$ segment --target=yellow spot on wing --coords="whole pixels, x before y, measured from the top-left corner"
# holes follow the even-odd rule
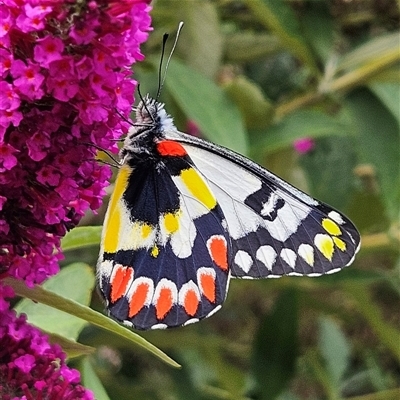
[[[170,213],[166,213],[164,216],[164,220],[165,228],[168,233],[173,233],[177,231],[179,227],[179,218],[177,214]]]
[[[314,242],[316,246],[325,257],[326,258],[331,262],[332,258],[334,250],[334,244],[332,239],[329,235],[323,234],[317,234],[314,239]]]
[[[189,168],[182,171],[180,175],[181,179],[193,195],[206,206],[210,210],[214,208],[217,203],[215,198],[208,187],[205,182],[195,169]]]
[[[346,243],[342,240],[336,237],[333,237],[333,240],[336,245],[340,250],[344,252],[345,250],[346,252]]]
[[[129,177],[132,171],[130,167],[125,165],[120,168],[115,184],[114,192],[111,197],[103,228],[103,251],[112,253],[117,251],[118,248],[119,236],[121,229],[121,224],[130,222],[121,220],[122,215],[121,208],[122,207],[121,198],[126,188]]]
[[[143,225],[141,225],[141,235],[143,239],[145,239],[150,235],[152,231],[152,227],[148,224],[147,223],[143,223]]]
[[[341,230],[337,224],[333,221],[330,219],[326,218],[322,220],[322,225],[325,230],[330,234],[336,236],[341,235]]]
[[[159,254],[159,249],[157,245],[154,245],[154,246],[151,251],[151,255],[153,258],[157,258]]]

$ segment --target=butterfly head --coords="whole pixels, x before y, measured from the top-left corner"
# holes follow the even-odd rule
[[[172,117],[166,113],[164,105],[148,95],[146,95],[140,102],[136,108],[136,119],[135,121],[129,130],[122,148],[120,152],[121,159],[134,158],[140,155],[151,156],[153,151],[156,141],[164,137],[166,131],[172,131],[176,130]]]
[[[136,120],[135,125],[142,126],[146,126],[157,132],[161,132],[175,128],[172,117],[165,112],[164,104],[159,102],[155,99],[151,97],[147,94],[139,103],[136,109]]]

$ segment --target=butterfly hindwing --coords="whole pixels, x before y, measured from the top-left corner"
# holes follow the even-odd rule
[[[284,275],[304,275],[315,276],[335,272],[351,263],[358,248],[360,239],[357,230],[347,218],[328,206],[315,200],[251,161],[233,152],[180,133],[183,145],[217,197],[225,216],[232,244],[232,257],[231,272],[233,277],[248,278],[278,277]]]
[[[229,236],[224,225],[224,216],[214,196],[181,145],[171,141],[160,141],[157,146],[155,157],[130,165],[123,165],[119,173],[106,217],[98,271],[101,292],[106,301],[109,312],[116,319],[140,329],[180,326],[206,317],[218,310],[225,298],[229,279],[229,254],[231,254]]]

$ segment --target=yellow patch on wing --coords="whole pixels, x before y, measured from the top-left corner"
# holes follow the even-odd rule
[[[322,220],[322,225],[325,230],[331,235],[337,236],[342,234],[342,232],[340,228],[333,220],[326,218]]]
[[[164,225],[167,232],[169,234],[176,232],[179,228],[179,217],[178,213],[166,213],[164,216]]]
[[[157,258],[159,254],[159,249],[157,245],[156,246],[155,244],[151,250],[151,255],[153,258]]]
[[[180,176],[183,182],[189,190],[193,196],[206,206],[210,210],[214,208],[217,203],[216,199],[213,195],[208,187],[205,182],[195,169],[191,168],[187,168],[181,172]]]
[[[344,252],[345,250],[346,252],[346,243],[342,240],[336,237],[333,237],[333,240],[335,244],[340,250]]]
[[[322,254],[330,261],[331,261],[333,256],[334,250],[334,244],[333,240],[330,235],[324,234],[317,234],[314,239],[315,246],[319,249]]]
[[[125,165],[120,168],[115,184],[115,188],[110,200],[103,228],[103,251],[113,253],[117,251],[121,229],[121,224],[123,224],[122,217],[123,214],[121,209],[122,205],[121,200],[123,194],[126,188],[129,177],[132,171],[130,167]]]
[[[143,239],[147,239],[151,233],[153,229],[152,226],[146,223],[144,223],[140,225],[141,232],[141,236]]]

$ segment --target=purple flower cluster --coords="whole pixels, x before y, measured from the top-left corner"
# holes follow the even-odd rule
[[[0,285],[0,399],[5,400],[37,400],[41,399],[66,400],[90,400],[94,399],[92,392],[80,385],[80,375],[78,371],[68,367],[65,362],[65,355],[58,345],[49,344],[47,336],[42,334],[38,329],[27,324],[25,315],[17,317],[14,311],[8,309],[8,304],[5,298],[14,296],[12,290],[8,287],[4,287]]]
[[[115,140],[128,130],[128,124],[121,116],[129,117],[136,82],[131,79],[130,66],[136,61],[144,59],[139,47],[146,39],[150,29],[149,0],[127,0],[117,1],[95,0],[88,1],[62,0],[2,0],[0,4],[0,271],[24,281],[29,285],[40,282],[58,271],[60,239],[68,229],[76,225],[88,208],[96,210],[99,206],[111,173],[109,167],[99,165],[94,159],[96,146],[116,150]]]
[[[48,337],[27,323],[24,315],[18,316],[11,309],[7,299],[14,296],[13,290],[3,284],[2,277],[9,276],[23,280],[29,285],[40,283],[58,270],[60,240],[67,230],[75,226],[88,208],[95,210],[99,207],[105,187],[111,174],[109,167],[99,165],[94,159],[97,147],[117,150],[115,141],[130,128],[126,120],[130,113],[136,81],[132,80],[130,67],[134,62],[144,59],[139,47],[146,39],[150,29],[149,0],[122,0],[118,1],[94,0],[1,0],[0,5],[0,398],[4,400],[66,400],[93,399],[92,393],[81,386],[79,372],[67,367],[64,354],[59,346],[49,344]]]

